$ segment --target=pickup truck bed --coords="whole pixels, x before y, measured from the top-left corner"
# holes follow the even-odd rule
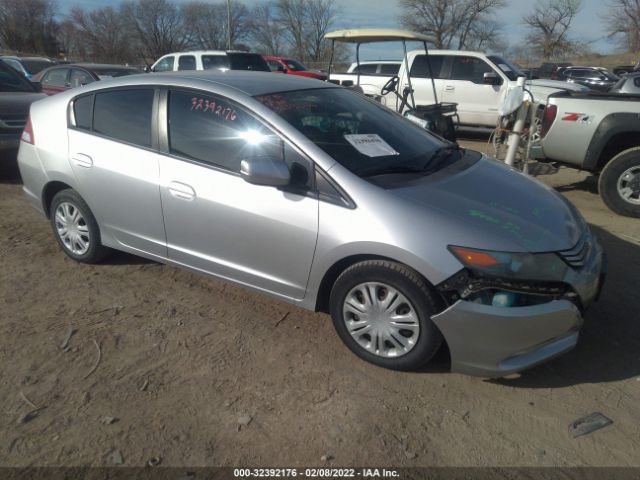
[[[607,206],[619,214],[640,217],[640,95],[601,93],[584,94],[571,92],[563,92],[550,95],[543,117],[541,147],[545,158],[549,161],[555,161],[598,174],[600,194]]]

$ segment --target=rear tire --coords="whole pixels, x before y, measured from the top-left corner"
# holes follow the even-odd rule
[[[50,220],[55,238],[62,249],[69,257],[78,262],[91,264],[100,262],[109,254],[110,250],[102,245],[99,227],[91,211],[85,201],[73,189],[66,189],[57,193],[52,200],[50,208]]]
[[[379,366],[395,370],[414,370],[426,364],[436,353],[443,341],[442,335],[430,318],[439,312],[440,298],[419,274],[405,265],[389,261],[371,260],[355,264],[344,271],[335,282],[330,295],[330,310],[335,329],[340,337],[350,350],[363,359]]]
[[[601,172],[598,186],[600,194],[605,204],[613,211],[623,216],[640,217],[640,147],[636,147],[622,152],[609,161]]]

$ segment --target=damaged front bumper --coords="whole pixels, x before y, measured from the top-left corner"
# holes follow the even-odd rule
[[[460,300],[441,313],[431,318],[441,331],[448,344],[452,361],[452,371],[467,374],[493,378],[497,378],[532,367],[572,349],[577,343],[579,330],[582,324],[582,318],[576,306],[568,300],[557,300],[534,306],[503,308]]]
[[[600,244],[595,237],[589,237],[577,264],[576,255],[567,258],[574,263],[563,279],[564,293],[554,292],[558,287],[553,285],[544,292],[541,286],[530,286],[528,291],[516,290],[516,294],[532,300],[511,306],[501,306],[483,301],[476,295],[459,294],[452,298],[448,308],[432,318],[447,342],[451,355],[452,371],[491,378],[498,378],[533,367],[571,350],[576,344],[583,321],[582,313],[598,296],[603,284],[606,270],[606,260]],[[444,282],[443,287],[450,287],[455,282]],[[458,281],[466,277],[458,275]]]

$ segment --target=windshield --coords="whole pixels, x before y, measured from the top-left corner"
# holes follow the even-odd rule
[[[228,54],[232,70],[240,70],[263,71],[269,72],[271,71],[263,57],[257,54],[235,54],[231,53]]]
[[[0,92],[35,92],[36,90],[34,86],[27,80],[10,67],[1,62],[0,63]]]
[[[290,70],[297,71],[304,71],[308,70],[308,68],[299,62],[295,60],[285,60],[285,62]]]
[[[495,65],[507,76],[509,80],[514,81],[520,76],[525,77],[527,76],[517,67],[502,58],[498,56],[488,56],[488,59]]]
[[[23,73],[28,73],[23,66],[19,61],[11,58],[0,58],[0,60],[1,60],[16,70]]]
[[[426,131],[388,109],[354,92],[341,88],[323,88],[261,95],[254,98],[277,113],[339,163],[358,176],[364,177],[385,173],[408,173],[425,172],[426,164],[444,147],[448,144],[431,135]]]

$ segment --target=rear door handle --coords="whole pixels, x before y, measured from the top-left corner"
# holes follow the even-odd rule
[[[168,186],[169,191],[172,196],[179,199],[190,201],[194,200],[196,196],[195,190],[190,186],[180,182],[171,181]]]
[[[448,92],[452,92],[455,91],[455,86],[451,85],[446,85],[444,89],[444,91]]]
[[[87,168],[91,168],[93,165],[93,159],[89,156],[85,154],[79,153],[77,153],[73,155],[72,160],[74,164],[80,167]]]

